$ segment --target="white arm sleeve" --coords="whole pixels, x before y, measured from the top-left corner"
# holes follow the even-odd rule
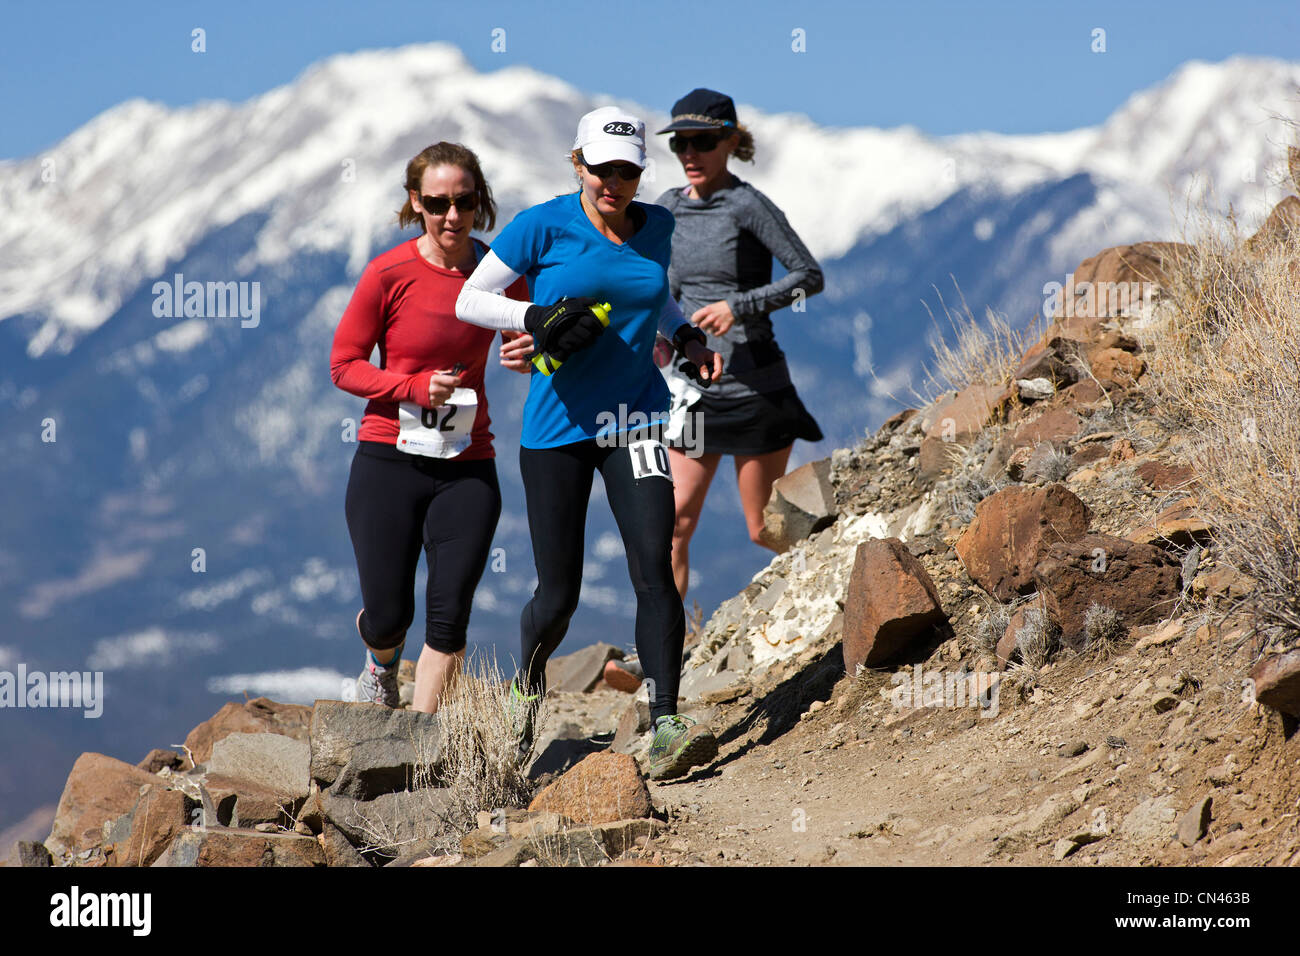
[[[678,304],[671,295],[667,295],[659,319],[658,330],[660,334],[670,342],[673,342],[676,332],[684,325],[689,325]]]
[[[496,330],[525,331],[524,317],[530,302],[509,299],[503,294],[505,289],[520,277],[490,250],[479,263],[470,277],[465,281],[456,303],[456,317],[468,323]]]

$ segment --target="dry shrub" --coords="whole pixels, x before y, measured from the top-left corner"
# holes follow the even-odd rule
[[[534,790],[525,772],[533,754],[519,758],[508,712],[504,704],[509,685],[493,659],[474,657],[444,695],[439,714],[440,735],[413,740],[417,760],[412,791],[427,798],[412,835],[401,819],[387,819],[371,809],[361,814],[360,827],[367,837],[367,849],[389,856],[398,856],[407,847],[424,844],[434,853],[458,853],[462,836],[477,828],[478,812],[526,806]],[[548,716],[545,697],[536,716],[534,741],[541,736]]]
[[[1028,345],[1038,338],[1036,316],[1024,330],[1013,329],[1006,317],[987,308],[985,322],[978,321],[957,289],[961,304],[959,309],[950,308],[936,289],[940,305],[951,331],[951,340],[940,327],[928,303],[923,303],[934,327],[932,338],[933,359],[925,375],[926,402],[951,389],[960,390],[977,383],[993,386],[1009,383]]]
[[[1172,263],[1165,307],[1143,331],[1153,357],[1152,371],[1159,394],[1188,425],[1193,437],[1191,458],[1202,479],[1198,493],[1203,510],[1211,517],[1226,562],[1259,582],[1255,602],[1261,625],[1290,643],[1300,634],[1300,235],[1269,242],[1250,242],[1233,218],[1217,221],[1202,211],[1200,232],[1190,250]]]

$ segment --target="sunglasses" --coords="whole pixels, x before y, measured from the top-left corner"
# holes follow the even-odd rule
[[[687,148],[693,148],[700,153],[709,152],[715,149],[723,139],[731,134],[703,133],[686,137],[676,134],[670,137],[668,145],[671,151],[678,154],[685,152]]]
[[[445,215],[453,203],[459,212],[469,212],[475,210],[478,205],[478,195],[474,191],[453,198],[444,196],[435,196],[421,195],[420,200],[423,209],[432,215]]]
[[[642,168],[629,164],[617,164],[610,162],[594,165],[588,164],[584,160],[583,164],[592,175],[603,180],[615,174],[624,181],[631,181],[637,179],[643,172]]]

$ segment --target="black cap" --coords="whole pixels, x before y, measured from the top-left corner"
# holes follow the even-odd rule
[[[734,129],[738,123],[734,103],[729,96],[709,89],[697,88],[678,100],[672,107],[672,122],[656,134],[661,134],[681,130]]]

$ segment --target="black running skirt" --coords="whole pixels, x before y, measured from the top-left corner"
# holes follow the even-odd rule
[[[773,452],[791,445],[796,438],[816,443],[824,437],[818,424],[804,406],[793,385],[778,391],[734,398],[717,398],[705,392],[689,410],[696,420],[688,423],[681,440],[667,443],[672,447],[682,448],[685,444],[703,442],[703,454],[745,455],[759,455]]]

